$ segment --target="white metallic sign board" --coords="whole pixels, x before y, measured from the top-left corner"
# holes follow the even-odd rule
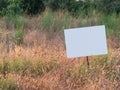
[[[101,26],[93,26],[89,27],[77,28],[66,29],[64,30],[65,40],[66,45],[67,57],[70,58],[85,56],[99,55],[106,54],[108,53],[107,46],[106,37],[105,26],[103,25],[99,25]]]

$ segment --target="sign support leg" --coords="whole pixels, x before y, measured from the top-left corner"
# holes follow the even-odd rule
[[[88,56],[86,57],[87,65],[89,68],[89,57]]]

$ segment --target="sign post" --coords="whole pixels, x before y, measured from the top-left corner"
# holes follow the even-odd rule
[[[76,28],[66,29],[64,30],[65,40],[66,47],[67,57],[70,58],[81,57],[86,56],[87,64],[89,67],[89,62],[88,58],[89,60],[88,56],[92,56],[97,55],[107,54],[108,53],[106,40],[106,36],[105,27],[104,25],[99,25],[101,26],[94,26],[88,27]]]
[[[89,68],[89,57],[87,55],[86,59],[88,68]]]

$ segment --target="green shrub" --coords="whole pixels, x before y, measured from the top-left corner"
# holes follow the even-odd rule
[[[23,12],[29,14],[29,15],[33,14],[37,14],[42,12],[43,10],[44,12],[45,7],[43,1],[41,0],[4,0],[0,1],[0,8],[1,6],[0,10],[0,14],[5,15],[10,15],[23,14]]]
[[[83,13],[87,14],[91,11],[89,10],[93,10],[95,8],[95,4],[91,1],[89,0],[85,1],[79,0],[80,1],[72,0],[58,0],[56,3],[56,0],[45,0],[44,2],[48,4],[46,5],[54,11],[59,10],[66,10],[71,13],[71,14],[75,16],[80,14],[80,12]]]
[[[79,14],[78,13],[84,8],[83,5],[84,7],[84,2],[83,1],[79,1],[77,2],[73,0],[72,0],[68,2],[67,5],[67,9],[71,14],[75,16]],[[81,9],[81,10],[80,11],[80,9]]]
[[[44,12],[45,6],[42,0],[22,0],[22,5],[24,12],[30,15],[33,14],[37,14],[42,12],[43,10]]]
[[[41,0],[0,0],[0,14],[4,15],[8,14],[7,15],[13,14],[11,15],[18,14],[22,14],[22,12],[27,13],[29,15],[37,14],[40,13],[46,9],[44,8],[49,8],[54,11],[59,10],[66,10],[70,12],[71,14],[75,16],[79,14],[80,12],[86,14],[84,15],[88,14],[95,9],[95,10],[100,11],[101,11],[107,14],[115,12],[113,13],[115,13],[119,14],[120,12],[120,1],[118,0],[77,0],[79,1],[75,0],[56,0],[58,1],[54,0],[43,0],[45,1]]]
[[[13,15],[20,14],[24,11],[23,10],[21,6],[22,2],[21,4],[21,0],[8,0],[8,4],[3,10],[3,12],[2,10],[3,15]]]
[[[120,12],[120,0],[96,0],[95,2],[98,9],[98,10],[103,12],[107,14],[115,13],[119,14]]]
[[[69,3],[69,0],[56,0],[58,1],[54,0],[45,0],[44,2],[47,8],[48,6],[51,10],[55,11],[61,9],[66,9],[66,5],[68,1]]]
[[[3,12],[5,8],[6,8],[8,4],[8,0],[0,0],[0,15],[3,15]]]

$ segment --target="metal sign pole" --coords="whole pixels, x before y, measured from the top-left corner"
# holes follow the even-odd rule
[[[89,57],[87,55],[86,59],[88,68],[89,68]]]

